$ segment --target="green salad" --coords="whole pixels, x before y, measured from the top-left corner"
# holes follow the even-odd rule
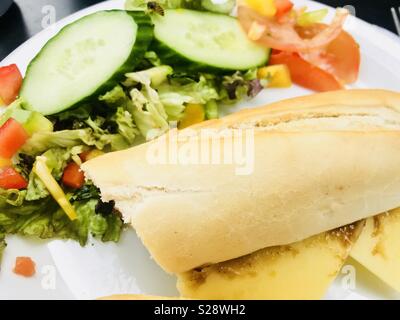
[[[229,16],[236,1],[227,1],[217,4],[210,0],[162,0],[158,1],[128,0],[125,10],[102,11],[85,17],[64,28],[48,42],[30,64],[17,99],[6,108],[0,119],[0,256],[5,246],[5,237],[10,234],[49,239],[56,238],[77,240],[82,245],[86,244],[90,236],[106,241],[118,241],[125,225],[113,202],[103,203],[99,190],[89,181],[85,181],[79,167],[83,162],[106,153],[125,149],[156,138],[175,126],[181,129],[199,122],[219,117],[219,106],[233,103],[256,96],[263,89],[257,77],[257,68],[268,63],[269,51],[248,40],[235,18]],[[14,137],[11,142],[6,138],[10,136]]]

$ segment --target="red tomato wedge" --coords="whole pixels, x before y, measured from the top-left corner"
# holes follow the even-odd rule
[[[293,8],[294,4],[289,0],[274,0],[276,8],[277,9],[275,17],[279,20],[285,15]]]
[[[84,174],[80,169],[80,166],[75,163],[76,162],[72,162],[67,165],[67,166],[64,170],[64,171],[62,179],[63,184],[69,187],[74,189],[78,189],[82,187],[84,183],[85,179]]]
[[[35,262],[29,257],[17,257],[14,269],[14,273],[25,277],[32,277],[36,272],[35,267]]]
[[[27,188],[28,184],[28,183],[14,168],[10,167],[3,167],[5,168],[0,168],[0,188],[8,190],[9,189],[18,189],[18,190]]]
[[[334,74],[340,81],[346,84],[352,83],[357,80],[359,73],[361,58],[359,45],[350,34],[343,30],[342,30],[338,37],[328,44],[325,48],[314,54],[302,54],[303,58],[313,64],[318,66],[322,69]],[[297,31],[301,37],[306,39],[315,35],[328,27],[323,24],[317,24],[310,27],[297,27]]]
[[[12,118],[11,118],[0,127],[0,157],[5,158],[10,158],[14,156],[18,151],[25,143],[29,137],[28,133],[26,131],[21,124]]]
[[[23,79],[18,67],[14,64],[8,66],[4,67],[0,67],[0,97],[3,102],[7,105],[11,104],[17,97],[22,84]]]
[[[279,52],[275,52],[271,55],[270,62],[271,65],[280,64],[284,64],[288,66],[291,76],[293,82],[299,85],[318,92],[337,90],[343,89],[342,84],[337,80],[335,76],[331,74],[303,59],[298,53],[286,52],[283,51]]]

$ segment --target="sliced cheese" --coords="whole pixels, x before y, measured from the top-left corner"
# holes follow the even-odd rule
[[[390,286],[400,292],[400,208],[386,213],[367,219],[365,227],[351,252],[351,256],[365,267]]]
[[[364,223],[358,223],[318,235],[291,245],[267,248],[244,257],[198,269],[182,274],[178,276],[178,289],[183,297],[198,299],[319,299],[323,298],[329,286],[336,276],[350,252],[351,248],[361,231]]]

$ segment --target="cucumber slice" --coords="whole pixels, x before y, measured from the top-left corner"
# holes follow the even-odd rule
[[[212,72],[221,71],[245,70],[264,65],[267,63],[270,50],[256,44],[249,40],[236,18],[221,14],[216,13],[204,12],[182,9],[170,10],[165,10],[165,16],[154,15],[153,20],[155,25],[154,34],[156,41],[153,42],[153,49],[159,56],[162,62],[173,66],[179,69],[189,70],[208,71]]]
[[[28,108],[46,115],[55,114],[78,105],[113,88],[118,81],[122,80],[125,73],[133,71],[134,67],[143,57],[153,37],[153,28],[151,20],[144,12],[130,12],[119,10],[97,12],[85,17],[65,27],[52,39],[48,42],[30,64],[20,94],[25,99]]]
[[[236,4],[236,0],[201,0],[201,4],[203,8],[209,11],[214,12],[226,14],[228,14],[232,12]]]

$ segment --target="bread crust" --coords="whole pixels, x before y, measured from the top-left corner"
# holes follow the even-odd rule
[[[99,187],[105,200],[115,200],[126,221],[130,222],[154,258],[163,269],[171,273],[180,273],[200,266],[228,260],[245,255],[266,247],[292,243],[312,236],[400,206],[400,94],[381,90],[349,90],[312,95],[283,101],[260,108],[242,111],[219,120],[205,122],[191,128],[198,131],[205,128],[224,129],[250,128],[254,130],[254,172],[249,175],[235,175],[235,165],[209,165],[149,164],[146,154],[155,141],[125,151],[108,154],[85,163],[83,169],[88,177]],[[224,153],[222,146],[217,152]]]

